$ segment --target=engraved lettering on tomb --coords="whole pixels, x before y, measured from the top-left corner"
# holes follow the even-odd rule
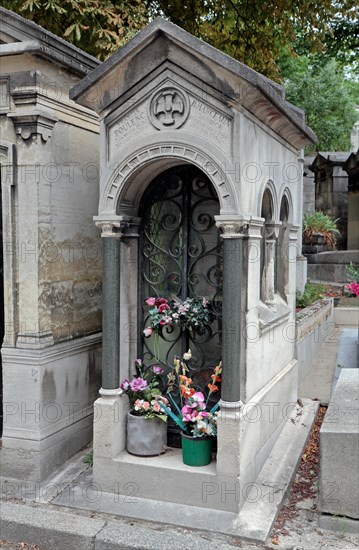
[[[141,109],[137,108],[122,118],[119,122],[115,127],[113,131],[115,138],[116,145],[120,145],[124,143],[124,142],[142,135],[144,129],[149,127],[149,123],[145,112]]]
[[[196,99],[191,99],[191,117],[188,124],[194,130],[219,144],[223,145],[223,142],[228,141],[230,137],[231,123],[232,122],[230,118],[224,114],[208,105]]]

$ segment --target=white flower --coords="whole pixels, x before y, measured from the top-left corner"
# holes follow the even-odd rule
[[[183,359],[186,361],[190,360],[192,356],[191,351],[189,348],[188,352],[184,353],[183,355]]]

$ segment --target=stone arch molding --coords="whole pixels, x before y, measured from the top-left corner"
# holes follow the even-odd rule
[[[279,210],[278,212],[278,216],[280,216],[280,210],[282,201],[285,196],[287,200],[289,208],[289,215],[288,222],[293,223],[294,215],[294,208],[292,196],[291,192],[287,186],[283,186],[280,192],[280,199],[278,202],[278,206]]]
[[[116,166],[111,175],[102,195],[100,202],[99,215],[116,215],[119,209],[137,210],[139,198],[139,184],[134,181],[141,178],[141,196],[144,190],[143,181],[145,168],[151,165],[156,165],[161,168],[151,172],[149,184],[153,177],[171,165],[171,161],[176,164],[185,163],[192,164],[198,167],[208,176],[217,192],[220,203],[221,213],[235,214],[239,213],[238,198],[234,183],[231,181],[230,174],[235,172],[230,167],[229,161],[221,163],[196,146],[189,146],[181,144],[158,144],[143,148],[127,157],[122,163]]]
[[[268,180],[263,186],[259,195],[259,200],[257,206],[257,215],[261,217],[261,212],[264,193],[268,190],[270,192],[273,203],[273,221],[279,218],[279,214],[278,197],[277,193],[276,188],[272,180]]]

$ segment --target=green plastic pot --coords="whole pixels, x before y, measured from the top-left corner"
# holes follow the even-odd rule
[[[196,437],[190,436],[182,432],[181,434],[182,444],[182,453],[183,463],[190,466],[203,466],[207,465],[211,462],[212,458],[212,454],[213,436]]]

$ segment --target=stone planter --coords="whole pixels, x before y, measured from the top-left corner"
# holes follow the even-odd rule
[[[212,456],[213,436],[195,437],[187,435],[182,432],[181,434],[182,442],[182,455],[183,463],[190,466],[203,466],[207,465],[212,461]]]
[[[136,416],[128,412],[127,415],[127,451],[132,454],[139,456],[152,456],[161,454],[165,452],[167,443],[167,423],[159,418],[149,418],[142,416]]]

